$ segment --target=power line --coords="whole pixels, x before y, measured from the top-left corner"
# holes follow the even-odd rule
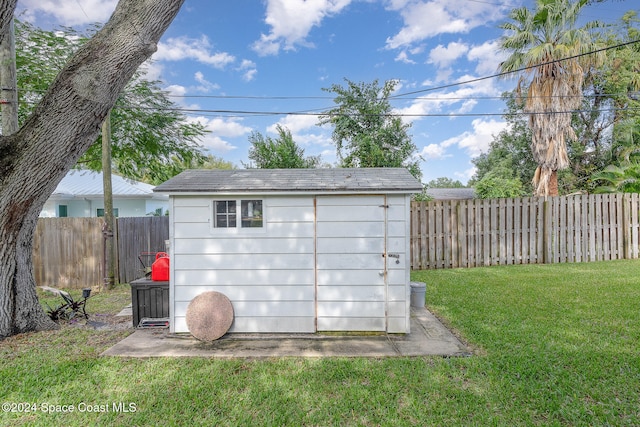
[[[567,57],[514,70],[445,85],[397,94],[388,97],[389,100],[413,100],[417,99],[429,101],[468,100],[499,99],[503,97],[436,97],[432,98],[424,97],[407,97],[412,95],[446,89],[452,87],[464,85],[526,71],[537,67],[560,62],[605,51],[622,47],[640,42],[640,40],[635,40]],[[155,107],[128,107],[140,109],[174,111],[190,114],[218,114],[235,115],[241,117],[251,116],[318,115],[334,107],[326,107],[294,111],[254,111],[250,110],[212,109],[167,108],[161,109]],[[333,99],[333,97],[315,96],[257,96],[235,95],[169,95],[169,97],[218,99],[280,100],[321,99]],[[502,116],[506,113],[446,113],[412,114],[391,114],[387,116],[418,117],[461,117]],[[626,95],[622,93],[618,94],[576,95],[586,97],[602,97],[620,95]],[[619,111],[619,109],[611,109],[607,110],[598,110],[603,112],[610,111]],[[26,92],[40,92],[34,90],[22,89]],[[587,112],[590,110],[576,110],[572,112]],[[570,112],[555,112],[561,115]],[[518,114],[536,114],[523,112]],[[548,112],[543,114],[553,114],[554,112]]]
[[[157,111],[176,111],[191,114],[213,114],[211,115],[231,114],[238,117],[257,116],[316,116],[320,113],[308,111],[284,111],[280,112],[274,111],[229,110],[223,109],[206,109],[166,108],[160,109],[152,107],[129,107],[119,106],[118,109],[124,109],[128,108],[137,109],[145,109]],[[508,113],[503,113],[403,113],[367,114],[352,113],[352,114],[342,113],[334,114],[337,116],[365,116],[388,117],[472,117],[495,116],[503,116]],[[569,114],[587,112],[591,112],[594,110],[586,109],[578,109],[576,110],[537,112],[523,112],[509,113],[513,115],[534,115]],[[632,108],[618,108],[598,109],[597,112],[640,111],[640,108],[630,107]]]
[[[452,87],[474,83],[488,79],[497,78],[533,69],[539,67],[565,61],[605,51],[622,47],[640,42],[640,39],[622,43],[612,46],[610,46],[579,54],[530,66],[523,67],[515,70],[504,72],[460,82],[419,90],[404,93],[390,96],[387,98],[392,99],[410,95],[445,89]]]

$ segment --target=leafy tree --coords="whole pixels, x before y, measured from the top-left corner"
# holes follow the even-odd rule
[[[602,53],[582,55],[594,51],[597,46],[591,30],[597,27],[598,23],[590,22],[581,27],[574,26],[583,7],[587,4],[587,0],[537,0],[535,11],[522,7],[514,9],[510,14],[511,21],[500,26],[509,33],[500,39],[500,48],[509,53],[509,57],[499,65],[502,72],[513,72],[526,68],[520,82],[526,81],[528,88],[524,111],[529,114],[529,123],[532,133],[532,154],[538,166],[534,175],[534,194],[539,195],[558,195],[557,172],[568,167],[567,141],[577,140],[576,135],[571,125],[572,117],[571,111],[580,108],[582,100],[582,92],[585,74],[591,67],[602,62]]]
[[[38,217],[46,201],[57,185],[83,154],[94,142],[109,111],[115,104],[119,95],[138,68],[156,50],[158,41],[183,4],[183,0],[160,0],[152,1],[120,0],[108,22],[74,53],[50,85],[31,114],[14,134],[0,137],[0,338],[20,333],[57,327],[44,312],[37,298],[32,264],[33,238]],[[3,34],[14,14],[17,0],[0,1],[0,34]]]
[[[265,137],[258,132],[254,132],[248,137],[251,144],[249,151],[248,157],[257,168],[273,169],[280,168],[314,168],[319,166],[320,162],[320,156],[304,156],[304,150],[295,143],[291,134],[290,130],[277,124],[278,138]]]
[[[482,179],[475,183],[474,187],[478,198],[503,198],[520,197],[526,194],[525,193],[522,183],[518,177],[513,177],[509,168],[496,168],[484,175]]]
[[[621,45],[616,48],[607,51],[607,60],[603,67],[593,71],[594,93],[601,100],[603,106],[609,107],[610,111],[602,114],[613,127],[613,132],[603,132],[611,141],[606,148],[610,155],[606,164],[621,164],[628,161],[628,152],[635,153],[634,147],[640,146],[640,43],[632,43],[640,38],[640,20],[636,11],[630,11],[625,13],[618,24],[612,27],[610,32],[604,36],[604,43],[611,46]]]
[[[464,188],[465,186],[458,180],[454,180],[450,178],[446,177],[440,177],[430,181],[426,185],[426,187],[431,188]]]
[[[128,178],[156,183],[162,182],[175,175],[179,163],[196,163],[203,157],[197,140],[207,132],[200,123],[190,123],[184,115],[177,110],[175,105],[159,87],[159,82],[146,80],[144,70],[138,69],[119,97],[111,113],[112,141],[112,163],[113,171]],[[22,98],[19,108],[20,123],[24,122],[70,56],[86,43],[89,37],[72,29],[64,28],[58,31],[43,31],[28,23],[18,22],[16,26],[17,76]],[[98,171],[102,169],[101,135],[77,163],[82,167]],[[89,33],[96,33],[94,27]]]
[[[355,83],[345,78],[346,87],[335,84],[328,88],[323,88],[324,91],[337,94],[334,100],[336,106],[320,116],[319,125],[330,124],[334,126],[332,138],[336,145],[341,167],[406,167],[417,178],[421,178],[421,173],[416,155],[417,148],[408,133],[409,124],[403,123],[401,117],[394,115],[388,98],[397,85],[397,81],[389,80],[381,88],[377,80],[371,83]]]
[[[232,163],[223,159],[223,158],[212,155],[208,155],[200,159],[181,169],[214,169],[227,170],[236,169],[236,166]]]

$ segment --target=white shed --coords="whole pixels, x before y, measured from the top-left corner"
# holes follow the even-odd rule
[[[384,331],[394,333],[408,333],[410,321],[410,195],[422,190],[421,184],[404,168],[363,168],[359,169],[258,169],[236,170],[189,170],[156,187],[154,191],[170,194],[170,332],[188,332],[185,316],[189,302],[202,292],[215,291],[225,294],[233,304],[234,320],[229,332]]]

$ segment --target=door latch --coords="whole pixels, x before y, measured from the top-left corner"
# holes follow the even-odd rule
[[[390,258],[395,258],[396,260],[396,262],[394,263],[398,264],[400,263],[399,258],[400,260],[400,254],[396,253],[387,253],[386,256],[388,256]],[[385,254],[382,254],[382,257],[385,257]]]

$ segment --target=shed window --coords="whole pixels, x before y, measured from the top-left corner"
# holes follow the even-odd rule
[[[263,228],[263,201],[258,199],[248,199],[246,200],[217,200],[213,202],[214,228]],[[238,222],[238,214],[237,207],[240,206],[240,219]]]
[[[214,201],[214,226],[217,228],[232,228],[236,227],[236,200],[227,200],[225,201]]]

